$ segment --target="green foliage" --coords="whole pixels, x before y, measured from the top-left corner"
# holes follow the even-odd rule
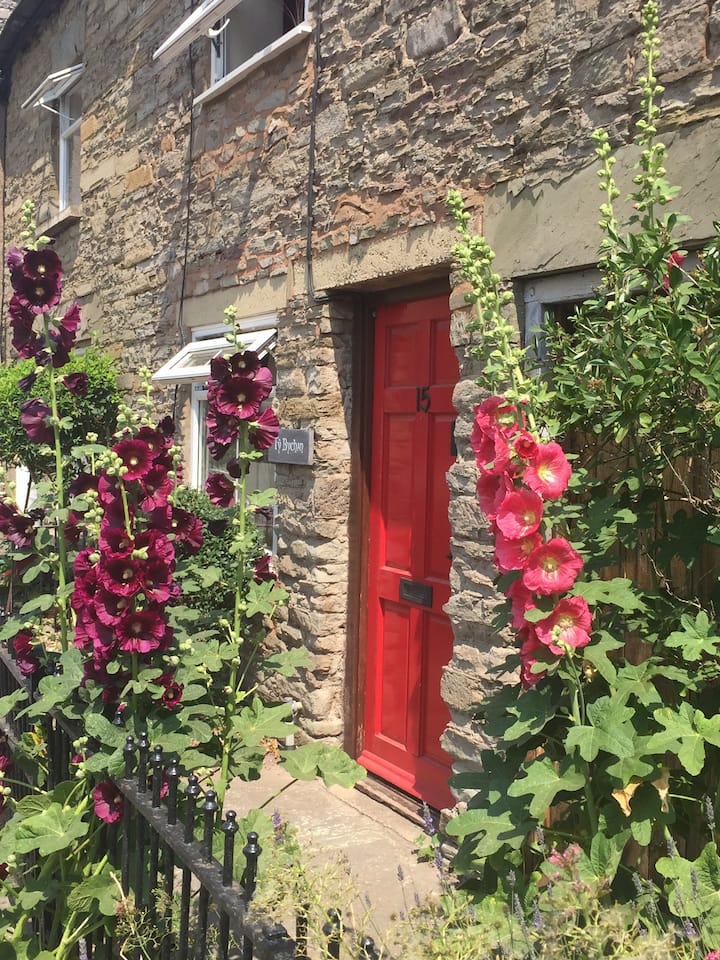
[[[84,446],[88,434],[95,434],[103,444],[109,442],[115,427],[121,396],[117,383],[117,371],[113,361],[94,347],[79,355],[73,355],[69,363],[63,367],[63,375],[73,373],[86,373],[88,377],[88,389],[85,395],[77,397],[60,384],[58,388],[59,415],[69,423],[68,428],[60,432],[63,454],[70,459],[73,448]],[[4,412],[0,422],[0,461],[10,464],[25,464],[34,479],[54,474],[55,465],[54,456],[29,439],[20,421],[20,404],[32,397],[46,398],[48,394],[48,378],[56,373],[51,366],[43,368],[31,390],[25,393],[19,386],[19,380],[33,372],[35,365],[33,360],[23,360],[0,368],[0,407]]]
[[[517,346],[501,310],[505,301],[487,243],[469,235],[467,217],[456,194],[449,199],[462,239],[455,253],[472,288],[477,317],[470,329],[480,337],[475,351],[486,363],[482,386],[526,406],[528,427],[538,440],[557,436],[573,456],[573,482],[562,497],[546,506],[543,534],[568,538],[582,555],[585,569],[569,593],[586,601],[593,616],[590,644],[536,665],[543,673],[529,690],[506,686],[478,707],[477,718],[497,749],[482,753],[482,773],[453,777],[452,785],[478,791],[447,830],[460,841],[455,866],[483,891],[497,892],[508,869],[533,862],[542,823],[549,843],[577,842],[579,870],[590,864],[619,900],[637,896],[629,880],[635,868],[651,869],[665,837],[684,851],[658,861],[656,877],[672,882],[653,891],[659,915],[702,919],[703,948],[720,949],[717,896],[720,887],[714,829],[703,814],[720,800],[720,638],[717,631],[720,498],[717,469],[720,446],[720,234],[698,256],[698,265],[690,269],[673,233],[683,218],[665,210],[677,191],[667,184],[664,146],[657,142],[657,6],[645,3],[643,105],[636,138],[639,155],[629,218],[620,223],[608,136],[595,135],[604,202],[601,208],[601,287],[577,309],[569,332],[547,320],[543,331],[548,366],[538,371],[537,356]],[[524,615],[529,630],[548,616],[560,597],[535,598],[537,609]],[[688,910],[694,875],[696,909]],[[608,950],[578,956],[617,955]],[[713,841],[705,847],[707,825]]]

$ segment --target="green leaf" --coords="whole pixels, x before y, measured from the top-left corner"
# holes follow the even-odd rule
[[[273,614],[277,605],[285,601],[289,594],[273,580],[264,581],[259,584],[252,580],[248,583],[246,615],[250,618],[258,614],[269,616]]]
[[[506,845],[513,849],[519,849],[524,843],[528,833],[537,826],[537,819],[530,817],[525,802],[508,803],[503,809],[474,809],[465,811],[449,821],[446,827],[448,835],[463,838],[472,836],[474,858],[483,859],[490,856],[500,850]]]
[[[616,667],[606,654],[610,652],[622,648],[624,643],[615,639],[603,630],[598,639],[583,649],[582,654],[584,659],[588,661],[608,684],[614,685],[617,677]]]
[[[22,616],[27,616],[36,613],[44,613],[51,609],[55,603],[55,596],[52,594],[41,594],[29,600],[21,606],[19,613]]]
[[[631,580],[626,578],[615,578],[608,580],[597,580],[577,582],[571,592],[575,595],[583,597],[590,605],[607,604],[617,607],[624,613],[629,613],[646,610],[646,605],[634,588]]]
[[[659,873],[671,881],[671,887],[667,894],[667,903],[672,913],[679,917],[702,917],[702,929],[703,945],[705,949],[720,949],[720,858],[714,842],[709,842],[694,862],[677,855],[663,858],[657,861],[656,868]]]
[[[62,674],[42,678],[39,684],[40,697],[18,714],[18,716],[41,717],[57,706],[69,702],[80,686],[83,678],[82,656],[78,649],[73,645],[60,655],[60,663],[62,667]]]
[[[708,720],[700,711],[696,711],[689,703],[683,702],[678,711],[668,706],[654,711],[653,716],[665,729],[650,736],[648,743],[648,752],[673,752],[687,772],[696,777],[702,771],[705,761],[705,743],[709,742],[720,746],[720,714]]]
[[[23,821],[18,828],[16,836],[16,848],[18,853],[27,853],[37,849],[41,857],[66,849],[88,833],[89,824],[79,816],[75,810],[65,809],[56,803],[52,803],[46,810]]]
[[[67,905],[70,910],[90,913],[93,908],[93,903],[97,902],[99,912],[105,916],[115,916],[117,911],[117,905],[121,901],[122,893],[120,888],[110,875],[110,869],[108,866],[100,873],[90,877],[71,889],[67,897]]]
[[[295,749],[284,754],[284,767],[291,776],[298,780],[309,781],[315,779],[317,775],[320,756],[320,749],[322,745],[317,743],[310,743],[299,746]]]
[[[714,627],[710,625],[707,614],[701,610],[694,619],[685,613],[681,618],[681,626],[685,629],[672,632],[664,641],[665,645],[672,648],[681,648],[682,655],[685,661],[694,662],[704,657],[717,657],[720,653],[720,638],[715,633]]]
[[[359,764],[338,747],[324,745],[318,761],[318,770],[326,786],[338,785],[348,789],[367,776],[367,771]]]
[[[543,730],[546,724],[556,716],[557,708],[552,689],[546,686],[541,688],[535,687],[518,696],[516,691],[506,706],[504,714],[489,716],[484,729],[490,737],[498,738],[505,744],[523,742]]]
[[[105,717],[97,713],[91,713],[86,716],[85,723],[85,733],[89,736],[94,738],[101,744],[111,749],[115,749],[123,747],[126,741],[127,731],[122,727],[115,726]]]
[[[233,717],[233,727],[244,743],[250,746],[257,746],[265,738],[284,738],[295,731],[295,727],[288,721],[292,714],[291,704],[285,703],[269,707],[263,704],[259,697],[255,697],[250,705],[245,707]]]
[[[596,878],[605,881],[610,881],[614,878],[621,860],[623,851],[628,838],[628,830],[609,838],[599,832],[592,838],[590,850],[590,861]]]
[[[264,673],[274,673],[284,677],[294,676],[299,668],[306,668],[310,666],[312,659],[308,650],[303,647],[293,647],[282,651],[274,652],[262,660],[260,667]]]
[[[0,718],[5,718],[13,711],[17,709],[18,704],[25,701],[28,697],[27,691],[20,687],[19,689],[1,698],[0,699]]]
[[[508,791],[509,796],[514,797],[533,795],[528,809],[532,816],[538,818],[543,816],[559,792],[577,792],[587,785],[585,774],[575,766],[574,757],[565,757],[560,763],[558,768],[548,756],[542,756],[523,765],[527,776],[512,783]]]
[[[566,740],[567,750],[577,748],[582,758],[589,762],[594,760],[601,750],[619,758],[634,756],[634,732],[628,721],[636,714],[633,709],[623,705],[621,701],[606,697],[602,697],[587,706],[587,715],[590,725],[575,726],[569,730]]]

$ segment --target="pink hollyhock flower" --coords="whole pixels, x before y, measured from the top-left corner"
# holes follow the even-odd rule
[[[491,433],[481,432],[473,433],[471,444],[475,452],[476,463],[483,472],[498,474],[506,470],[510,460],[510,448],[506,440],[498,431]]]
[[[510,478],[504,473],[500,474],[482,473],[477,482],[477,493],[481,509],[487,518],[492,521],[496,519],[498,509],[505,497],[513,488]]]
[[[487,398],[481,403],[475,407],[474,434],[476,429],[488,433],[499,431],[507,436],[515,433],[518,428],[518,411],[516,406],[508,403],[504,397],[495,395]]]
[[[110,781],[104,781],[97,785],[93,792],[93,799],[94,811],[98,818],[104,822],[110,824],[118,822],[122,818],[124,803],[123,796],[116,786]]]
[[[592,621],[592,615],[586,601],[580,597],[566,597],[561,599],[548,617],[536,623],[535,628],[538,639],[549,648],[551,652],[560,655],[566,652],[569,648],[576,649],[586,646],[590,641],[589,633]]]
[[[496,520],[497,526],[507,539],[522,539],[537,531],[542,520],[543,512],[543,502],[537,494],[529,490],[515,490],[507,494],[498,510]]]
[[[667,262],[667,272],[664,274],[662,284],[665,291],[669,293],[670,287],[670,273],[673,267],[680,269],[686,260],[686,256],[678,251],[674,251],[669,256]]]
[[[519,631],[527,627],[527,622],[525,619],[525,612],[531,609],[535,609],[534,598],[533,594],[524,586],[521,579],[516,579],[506,591],[506,595],[511,601],[511,624],[513,628]]]
[[[712,950],[705,955],[704,960],[720,960],[720,950]]]
[[[523,477],[524,482],[534,491],[545,500],[555,500],[566,490],[572,469],[560,445],[555,442],[537,445],[537,451],[533,460],[526,468]]]
[[[250,440],[254,447],[259,450],[264,450],[270,448],[274,443],[279,433],[280,426],[279,419],[272,409],[266,407],[255,420],[249,422],[249,432]]]
[[[235,495],[235,486],[231,479],[226,475],[221,473],[212,473],[207,477],[206,486],[206,491],[211,502],[216,505],[223,507],[230,507],[234,501]]]
[[[547,655],[547,649],[538,639],[532,627],[528,626],[520,632],[522,643],[520,651],[521,669],[521,682],[523,689],[527,690],[534,686],[547,675],[547,671],[534,672],[533,668],[536,663],[543,662]]]
[[[565,538],[554,538],[535,549],[529,558],[522,575],[522,581],[525,587],[532,592],[542,595],[566,592],[572,587],[583,565],[583,559]]]
[[[31,399],[21,403],[21,423],[30,440],[39,444],[45,443],[50,444],[54,443],[54,433],[52,427],[48,424],[48,419],[51,415],[51,408],[38,399]]]
[[[510,540],[499,531],[495,535],[495,544],[494,561],[500,572],[505,573],[521,569],[526,565],[528,557],[536,547],[540,545],[542,539],[539,533],[534,533],[522,538]]]
[[[538,444],[534,437],[526,431],[522,429],[513,439],[513,448],[515,452],[521,459],[528,460],[532,460],[537,455],[538,449]]]

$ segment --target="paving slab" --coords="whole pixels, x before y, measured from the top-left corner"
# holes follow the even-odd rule
[[[277,811],[283,821],[295,828],[301,848],[306,847],[313,868],[321,872],[326,864],[337,864],[339,856],[345,859],[352,875],[351,889],[358,891],[358,903],[333,904],[357,917],[362,913],[364,930],[377,938],[384,933],[418,901],[439,896],[441,889],[440,875],[433,863],[419,862],[416,853],[416,840],[422,832],[421,827],[367,794],[337,786],[326,787],[320,780],[300,781],[291,777],[281,763],[269,757],[260,779],[252,782],[234,782],[226,795],[225,809],[234,809],[240,818],[253,809],[263,809],[269,816]]]

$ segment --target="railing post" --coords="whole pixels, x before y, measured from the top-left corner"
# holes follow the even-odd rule
[[[332,960],[339,960],[343,929],[340,911],[335,909],[331,909],[327,911],[328,921],[322,926],[323,933],[328,937],[327,950],[328,957]]]
[[[296,916],[296,960],[308,960],[308,921],[309,903],[303,903]]]
[[[221,824],[220,829],[224,836],[222,884],[226,887],[231,886],[233,879],[235,837],[239,828],[235,811],[230,810]],[[222,910],[220,916],[219,953],[220,960],[228,960],[229,936],[229,917],[226,911]]]
[[[247,842],[243,850],[246,861],[242,884],[244,888],[246,906],[249,907],[256,888],[256,884],[258,860],[262,850],[258,842],[258,833],[250,831],[247,837]],[[251,938],[245,933],[243,940],[242,960],[253,960],[254,947]]]
[[[141,731],[138,742],[138,775],[137,784],[139,793],[143,793],[147,792],[147,766],[150,747],[147,731]]]
[[[174,888],[175,859],[174,852],[168,844],[163,844],[165,905],[161,919],[164,935],[161,946],[160,960],[170,960],[175,954],[175,947],[172,931],[172,903]],[[177,824],[177,797],[180,773],[179,763],[177,757],[172,757],[165,771],[168,785],[167,802],[167,824],[173,826]]]
[[[187,867],[183,867],[180,912],[180,921],[178,947],[178,960],[187,960],[189,948],[189,922],[191,883],[191,872]],[[188,779],[188,785],[185,791],[186,805],[184,827],[184,843],[191,843],[194,838],[194,825],[197,801],[201,791],[197,777],[193,774]]]
[[[121,849],[121,872],[123,893],[127,896],[130,891],[130,834],[131,812],[130,804],[125,803],[123,807],[123,825]],[[136,751],[135,742],[132,735],[128,735],[123,750],[125,769],[124,767],[125,778],[130,779],[133,773]]]
[[[379,954],[375,945],[373,938],[369,937],[363,937],[360,941],[360,949],[359,960],[379,960]]]

